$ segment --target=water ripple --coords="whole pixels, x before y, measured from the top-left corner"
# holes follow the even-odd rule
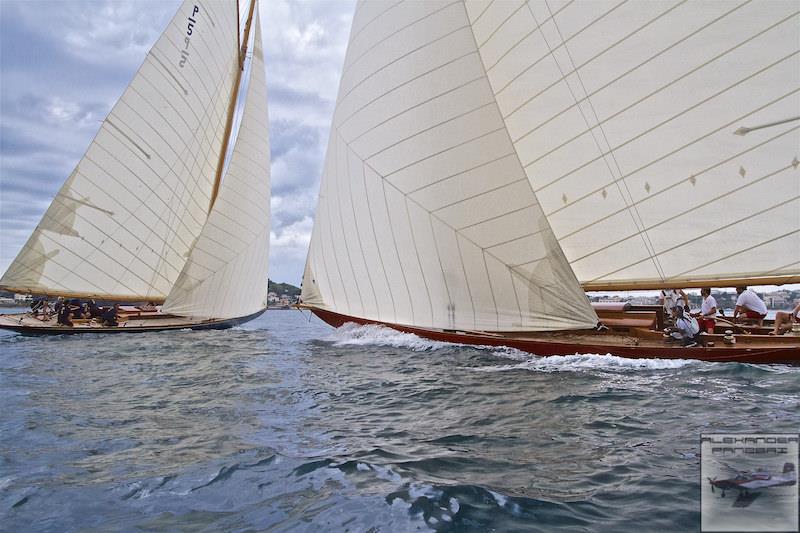
[[[441,531],[549,531],[556,527],[574,531],[641,531],[644,515],[649,530],[682,531],[698,529],[699,434],[704,431],[795,430],[800,424],[798,367],[624,359],[607,355],[536,357],[512,349],[444,344],[374,326],[347,326],[336,331],[293,312],[271,312],[249,325],[222,332],[185,331],[89,339],[74,337],[30,338],[0,334],[0,523],[10,531],[118,530]]]

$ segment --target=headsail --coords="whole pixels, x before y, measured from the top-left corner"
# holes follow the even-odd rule
[[[163,310],[181,316],[224,319],[249,315],[265,308],[270,230],[270,180],[267,99],[263,53],[259,18],[257,8],[254,15],[255,31],[250,73],[239,131],[228,168],[209,217],[175,285],[164,303]]]
[[[687,2],[681,1],[625,2],[612,1],[560,2],[548,1],[467,2],[470,20],[496,100],[520,161],[574,272],[587,289],[645,288],[718,284],[800,282],[800,10],[796,1]]]
[[[357,6],[333,123],[303,286],[303,302],[340,313],[372,320],[425,327],[498,331],[593,328],[597,319],[562,253],[520,163],[487,77],[463,2],[405,2],[397,4],[365,2]]]
[[[120,300],[163,300],[181,272],[188,255],[205,222],[225,125],[227,106],[238,67],[237,2],[185,1],[150,51],[140,69],[109,114],[78,165],[55,198],[35,231],[0,281],[2,289],[56,295],[92,296]]]

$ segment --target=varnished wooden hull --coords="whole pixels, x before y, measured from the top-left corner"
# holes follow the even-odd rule
[[[119,326],[68,326],[47,324],[35,325],[28,323],[13,324],[9,317],[18,317],[24,315],[0,315],[0,329],[5,329],[29,336],[54,335],[99,334],[155,332],[186,329],[199,330],[216,330],[227,329],[250,321],[265,313],[265,308],[250,315],[228,319],[196,321],[180,317],[166,317],[162,320],[152,319],[137,322],[131,321]]]
[[[537,333],[525,333],[511,332],[502,334],[426,329],[369,320],[337,313],[309,306],[302,306],[333,327],[339,327],[349,322],[361,325],[376,324],[436,341],[475,345],[505,346],[542,356],[584,354],[609,354],[629,358],[693,359],[716,362],[774,363],[800,364],[800,338],[765,338],[756,342],[751,339],[743,339],[738,346],[693,347],[689,348],[667,344],[661,339],[643,342],[634,333],[629,336],[632,344],[626,345],[620,332],[598,332],[592,331]]]

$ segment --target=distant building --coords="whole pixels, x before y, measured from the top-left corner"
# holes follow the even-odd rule
[[[777,293],[773,293],[771,294],[765,295],[764,300],[768,308],[781,308],[786,307],[787,301],[784,296]]]

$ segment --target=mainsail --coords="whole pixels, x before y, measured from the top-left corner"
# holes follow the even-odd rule
[[[575,1],[360,2],[356,10],[333,123],[303,287],[303,300],[315,307],[371,320],[427,327],[491,330],[537,330],[588,327],[596,320],[581,289],[622,289],[800,281],[800,15],[797,2]]]
[[[503,123],[524,171],[575,274],[586,289],[621,289],[731,284],[800,282],[800,5],[794,0],[720,2],[648,1],[544,1],[466,2],[469,20]],[[397,6],[368,24],[375,28],[401,7]],[[416,24],[435,24],[430,15]]]
[[[227,171],[205,225],[163,307],[163,311],[182,316],[221,319],[246,316],[266,308],[267,275],[270,229],[270,182],[267,98],[260,23],[257,8],[254,16],[255,30],[253,51],[249,78],[239,131]]]
[[[1,281],[2,288],[39,294],[85,296],[117,300],[166,300],[163,310],[183,317],[207,319],[225,319],[249,316],[265,308],[269,236],[270,199],[267,100],[261,33],[255,1],[251,0],[244,36],[245,44],[255,15],[255,34],[249,81],[239,131],[224,180],[220,179],[243,67],[239,46],[237,2],[185,2],[146,58],[144,64],[109,115],[84,156]]]
[[[32,235],[0,281],[0,289],[51,295],[88,296],[117,300],[161,300],[170,292],[206,222],[226,124],[227,111],[239,66],[237,2],[188,1],[183,3],[104,122],[77,167],[56,196]]]
[[[500,331],[592,328],[598,321],[564,256],[532,188],[496,100],[465,5],[459,2],[360,3],[356,9],[331,132],[302,292],[304,303],[339,313],[376,321],[435,328]]]

